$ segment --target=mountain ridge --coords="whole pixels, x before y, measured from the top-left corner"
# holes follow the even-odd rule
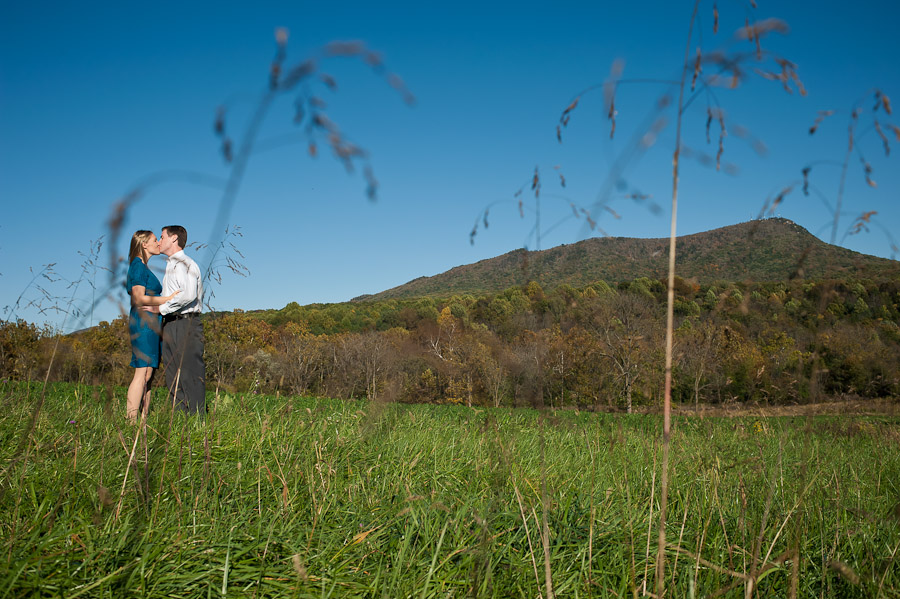
[[[800,225],[784,218],[768,218],[731,225],[703,232],[677,237],[676,274],[684,279],[695,279],[699,284],[720,281],[774,281],[801,278],[815,279],[900,277],[900,261],[866,255],[821,241]],[[547,289],[564,284],[580,287],[601,280],[611,283],[643,277],[661,279],[667,276],[669,238],[594,237],[571,244],[565,244],[541,251],[518,249],[499,256],[452,268],[436,275],[418,277],[402,285],[351,300],[360,301],[422,297],[447,297],[465,293],[478,294],[496,292],[534,280]]]

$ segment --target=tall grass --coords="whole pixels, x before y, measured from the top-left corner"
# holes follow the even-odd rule
[[[219,395],[206,422],[172,415],[157,402],[147,421],[146,437],[120,498],[122,483],[138,428],[120,428],[120,417],[98,389],[69,385],[52,386],[28,443],[29,459],[13,462],[15,443],[27,429],[38,390],[28,385],[6,385],[0,390],[3,475],[1,597],[56,596],[530,597],[543,596],[615,597],[651,595],[655,582],[660,446],[660,417],[365,403],[306,398]],[[900,418],[889,416],[678,419],[670,452],[669,525],[666,530],[667,592],[670,596],[898,596],[900,529]]]

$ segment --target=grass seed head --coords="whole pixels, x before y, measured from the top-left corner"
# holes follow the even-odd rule
[[[306,568],[302,562],[299,554],[294,554],[291,558],[293,567],[298,576],[304,581],[308,581],[308,574]]]
[[[892,115],[892,110],[890,101],[889,97],[884,94],[881,90],[876,90],[874,94],[875,96],[875,104],[873,110],[873,112],[877,111],[879,107],[883,107],[885,111],[888,115]]]
[[[225,113],[226,111],[224,106],[219,106],[216,111],[216,116],[214,124],[214,131],[217,136],[221,136],[224,135],[225,127]]]
[[[109,491],[105,486],[99,485],[98,488],[98,497],[102,506],[107,507],[111,507],[114,503],[111,495]]]
[[[889,156],[890,152],[890,148],[889,141],[882,129],[879,122],[876,119],[874,122],[874,127],[877,133],[882,141],[885,153],[885,156]]]
[[[365,44],[360,41],[336,41],[328,44],[325,48],[325,54],[331,56],[351,56],[358,55],[365,51]]]
[[[900,142],[900,127],[897,126],[892,124],[888,124],[887,126],[892,130],[894,134],[897,141]]]
[[[844,562],[837,560],[831,560],[829,563],[829,567],[841,575],[847,581],[854,585],[859,585],[860,581],[859,577],[853,569]]]
[[[691,85],[691,91],[694,91],[698,77],[701,71],[702,57],[701,50],[698,45],[696,52],[696,56],[694,68]]]
[[[770,18],[750,24],[749,19],[745,19],[745,25],[735,33],[735,39],[742,40],[754,41],[763,36],[773,33],[778,33],[785,35],[789,33],[790,29],[786,22],[777,18]]]

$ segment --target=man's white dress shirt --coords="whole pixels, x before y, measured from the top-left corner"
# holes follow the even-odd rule
[[[159,309],[162,315],[196,313],[200,313],[203,294],[200,268],[182,249],[168,258],[163,283],[163,296],[169,295],[178,290],[182,292],[167,302],[161,305]]]

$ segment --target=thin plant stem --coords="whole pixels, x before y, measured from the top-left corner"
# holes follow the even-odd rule
[[[662,469],[660,485],[660,506],[657,557],[656,586],[656,597],[662,597],[665,590],[665,569],[666,525],[668,490],[668,473],[671,429],[671,403],[674,324],[674,290],[675,280],[677,213],[679,172],[679,157],[681,146],[682,123],[684,99],[684,90],[690,63],[690,49],[693,30],[699,7],[699,0],[695,0],[688,33],[682,75],[680,83],[675,144],[673,159],[673,183],[669,248],[667,307],[664,401],[663,410],[663,438]]]
[[[542,532],[541,537],[544,556],[545,584],[547,599],[553,599],[552,571],[550,561],[549,532],[548,520],[549,500],[547,492],[546,477],[545,444],[544,429],[545,425],[543,413],[542,412],[540,423],[540,451],[541,473],[542,525]]]

